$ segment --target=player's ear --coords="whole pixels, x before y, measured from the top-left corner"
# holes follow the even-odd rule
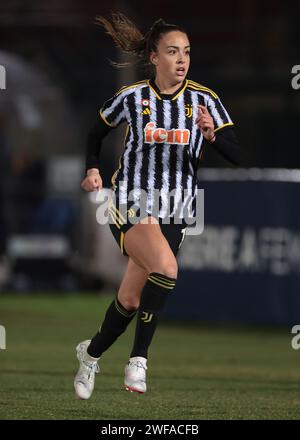
[[[157,53],[153,51],[154,52],[151,52],[150,56],[150,60],[151,64],[155,65],[155,67],[158,63],[158,58]]]

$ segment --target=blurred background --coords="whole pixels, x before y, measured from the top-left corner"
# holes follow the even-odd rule
[[[98,108],[123,85],[144,78],[144,74],[134,68],[115,70],[108,61],[123,59],[111,40],[95,23],[96,15],[107,15],[112,11],[121,11],[138,24],[144,33],[158,17],[187,29],[192,45],[190,78],[207,86],[218,93],[235,123],[236,131],[244,152],[242,168],[234,169],[212,150],[206,150],[199,171],[199,179],[205,190],[205,232],[199,237],[188,236],[178,256],[181,273],[175,297],[166,310],[166,318],[283,324],[296,322],[299,317],[300,245],[300,149],[298,145],[298,123],[300,107],[300,91],[292,87],[292,68],[299,63],[299,2],[244,0],[229,0],[216,6],[209,2],[189,1],[180,9],[170,0],[153,0],[148,5],[137,1],[54,0],[50,2],[31,0],[1,1],[0,10],[0,63],[6,70],[6,87],[0,91],[0,293],[57,292],[114,292],[118,288],[127,260],[121,254],[108,228],[96,223],[97,201],[79,188],[84,172],[84,156],[87,133],[97,119]],[[124,127],[120,127],[106,138],[101,155],[101,173],[104,179],[104,186],[108,187],[123,147]]]

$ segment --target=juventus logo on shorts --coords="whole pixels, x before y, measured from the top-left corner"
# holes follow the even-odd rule
[[[144,315],[146,315],[142,317],[141,320],[142,320],[146,323],[150,322],[152,320],[153,316],[154,315],[147,312],[143,312]]]

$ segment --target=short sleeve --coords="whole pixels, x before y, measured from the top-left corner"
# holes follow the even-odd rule
[[[106,101],[102,107],[99,112],[101,117],[108,126],[112,127],[116,127],[120,124],[126,120],[124,101],[125,100],[125,96],[122,92],[118,92],[110,99]]]
[[[215,127],[215,132],[222,128],[226,126],[230,126],[234,125],[234,124],[229,115],[218,96],[214,94],[215,95],[210,95],[208,100],[207,102],[207,106],[210,113],[213,118]]]

